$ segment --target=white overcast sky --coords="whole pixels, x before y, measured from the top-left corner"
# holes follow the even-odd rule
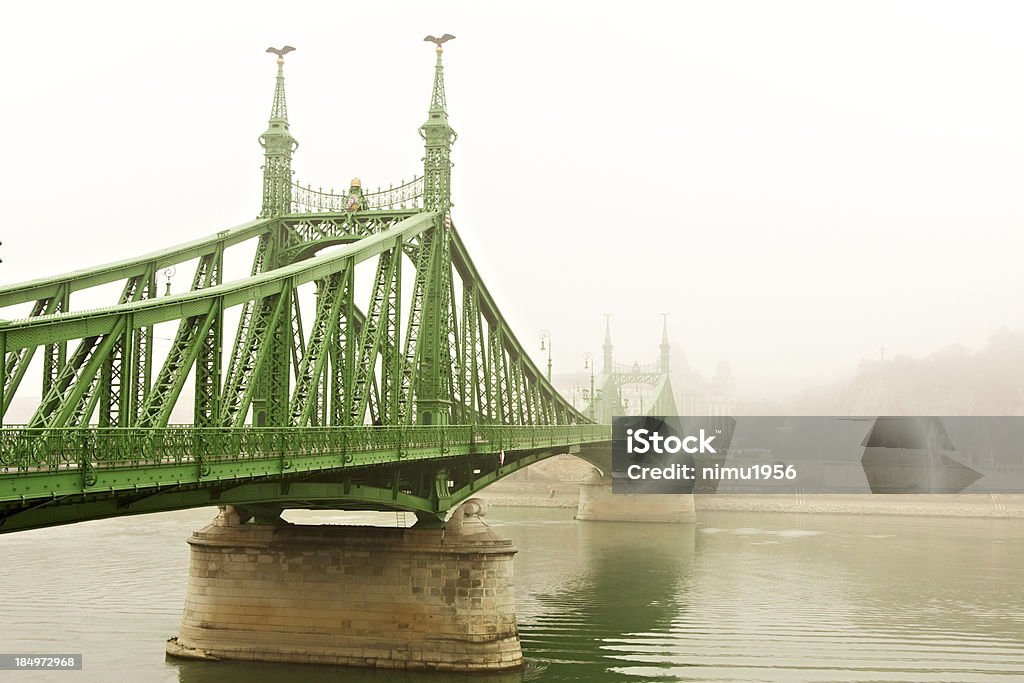
[[[695,368],[709,375],[720,358],[730,360],[742,391],[763,394],[847,372],[884,345],[890,354],[925,355],[954,342],[977,348],[998,328],[1024,328],[1021,277],[1024,169],[1024,4],[1008,2],[861,2],[485,2],[7,3],[0,28],[6,61],[0,124],[0,282],[9,283],[134,255],[246,222],[259,210],[261,150],[256,140],[269,114],[275,66],[266,46],[294,45],[286,67],[290,123],[300,145],[293,165],[300,180],[340,188],[355,174],[369,186],[409,178],[421,168],[422,147],[415,130],[425,119],[435,55],[424,34],[454,33],[445,53],[449,114],[459,136],[454,152],[454,218],[491,290],[518,336],[532,349],[542,327],[553,332],[555,373],[579,370],[583,351],[600,352],[604,312],[613,313],[618,359],[655,359],[662,312],[670,312],[671,337]]]

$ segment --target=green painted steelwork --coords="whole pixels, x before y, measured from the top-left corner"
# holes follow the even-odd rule
[[[247,241],[269,232],[275,221],[264,219],[249,222],[207,237],[136,257],[81,270],[54,278],[42,278],[18,284],[0,287],[0,308],[33,301],[47,300],[57,298],[62,290],[71,293],[109,283],[124,280],[130,283],[136,280],[144,281],[163,269],[214,253]],[[135,292],[135,285],[130,291]]]
[[[615,416],[628,414],[620,393],[624,385],[646,385],[652,387],[651,398],[639,411],[631,410],[629,414],[641,413],[658,416],[678,414],[671,382],[669,363],[671,346],[668,339],[667,314],[663,314],[663,325],[661,341],[659,348],[660,356],[658,362],[645,364],[621,364],[613,362],[613,346],[611,336],[610,315],[606,313],[606,326],[603,346],[603,365],[601,373],[595,376],[592,354],[585,354],[585,367],[590,370],[590,391],[584,390],[584,398],[589,402],[584,412],[596,422],[609,423]]]
[[[113,497],[125,504],[161,496],[172,502],[185,491],[211,504],[210,496],[267,479],[290,485],[314,481],[324,486],[355,485],[364,490],[378,488],[383,475],[394,491],[384,507],[441,514],[482,487],[544,457],[611,439],[608,425],[547,426],[462,425],[457,426],[254,428],[199,428],[188,426],[153,429],[117,429],[89,428],[54,430],[6,427],[0,433],[0,533],[93,518],[88,506]],[[287,490],[269,498],[245,499],[234,493],[233,502],[277,502],[282,508],[306,506],[306,498]],[[365,494],[349,500],[332,488],[331,506],[343,509],[368,509]],[[436,496],[436,476],[443,471],[447,477],[443,497]],[[69,516],[68,507],[80,512],[80,517]],[[176,509],[174,502],[161,509]]]
[[[293,179],[292,157],[299,145],[290,131],[285,94],[283,56],[279,54],[271,114],[264,134],[263,201],[259,220],[169,249],[65,275],[0,288],[0,308],[32,303],[25,318],[0,321],[0,356],[5,360],[0,395],[0,425],[16,399],[37,401],[26,426],[0,428],[0,532],[106,516],[232,501],[261,506],[262,511],[306,505],[414,510],[425,518],[439,518],[460,497],[537,459],[609,439],[607,427],[593,425],[555,390],[509,329],[458,234],[451,213],[451,151],[457,136],[448,121],[441,48],[439,44],[428,117],[419,130],[424,141],[424,169],[414,180],[365,194],[356,178],[345,195],[301,185]],[[190,290],[173,294],[156,291],[159,271],[195,261]],[[121,282],[121,297],[106,307],[77,310],[73,293]],[[225,254],[240,244],[255,249],[249,276],[225,281]],[[166,355],[154,353],[154,327],[168,322],[178,326]],[[372,265],[368,299],[359,300],[357,265]],[[173,414],[188,400],[193,425],[169,427]],[[26,370],[37,355],[44,362],[41,383],[32,387]],[[233,335],[224,329],[226,311],[239,319]]]

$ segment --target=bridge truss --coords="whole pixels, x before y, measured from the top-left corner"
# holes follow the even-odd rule
[[[630,414],[642,414],[656,416],[678,415],[670,374],[670,347],[667,330],[667,321],[663,322],[663,326],[659,360],[653,363],[620,364],[613,361],[613,347],[611,338],[610,321],[606,318],[605,340],[603,346],[603,369],[595,380],[595,395],[588,397],[588,404],[584,412],[598,423],[609,424],[614,416]],[[623,401],[621,389],[628,385],[644,385],[651,388],[649,401],[637,411],[629,411]]]
[[[249,506],[266,519],[289,507],[409,509],[432,521],[483,485],[543,457],[609,438],[607,428],[594,425],[551,387],[512,332],[484,284],[451,218],[451,146],[457,136],[448,123],[440,47],[428,119],[419,130],[425,142],[424,174],[397,186],[365,194],[356,178],[347,193],[322,192],[292,180],[292,155],[297,145],[289,130],[281,57],[270,120],[264,135],[263,208],[259,219],[170,249],[64,275],[0,288],[0,309],[25,306],[24,318],[0,321],[0,425],[0,532],[99,517],[229,502]],[[157,281],[160,271],[196,264],[188,292],[160,294]],[[120,296],[104,308],[75,309],[77,294],[101,286],[120,288]],[[224,274],[225,254],[237,248],[254,252],[249,276],[230,280]],[[169,324],[177,327],[167,353],[157,353],[154,329]],[[15,403],[31,406],[23,425],[11,426],[6,415]],[[187,406],[193,422],[184,426],[170,424]],[[225,329],[227,313],[237,320],[233,336]]]

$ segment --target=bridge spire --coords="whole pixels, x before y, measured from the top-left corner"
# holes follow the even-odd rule
[[[667,321],[668,313],[662,313],[663,319],[663,323],[662,338],[660,346],[661,355],[660,357],[661,373],[669,373],[670,351],[670,347],[667,329]]]
[[[613,371],[613,364],[612,355],[613,347],[611,339],[610,324],[610,320],[611,314],[605,314],[606,322],[606,326],[604,343],[602,347],[603,351],[603,371],[606,375],[610,375]]]
[[[419,384],[416,404],[417,424],[446,424],[451,416],[452,402],[451,386],[446,376],[455,361],[449,341],[448,331],[454,304],[451,297],[450,195],[451,164],[450,152],[457,135],[448,123],[444,88],[442,56],[444,43],[455,37],[444,33],[440,38],[428,35],[424,40],[435,44],[437,57],[433,88],[427,121],[418,129],[425,145],[423,186],[425,210],[439,212],[434,228],[424,240],[430,251],[429,260],[423,274],[425,285],[423,292],[421,327],[424,332],[419,341]]]
[[[427,210],[447,211],[450,207],[451,165],[450,154],[452,145],[457,138],[457,133],[450,126],[447,113],[442,56],[444,43],[455,37],[449,34],[444,34],[439,39],[431,35],[424,38],[426,42],[435,43],[437,58],[435,68],[434,81],[427,121],[420,127],[419,132],[425,143],[424,172],[424,205]]]
[[[277,75],[271,113],[267,129],[260,137],[259,141],[264,150],[265,161],[263,168],[263,201],[261,217],[280,215],[289,212],[291,203],[291,183],[292,179],[291,156],[299,144],[289,132],[283,70],[285,54],[295,50],[291,45],[281,48],[268,48],[267,52],[277,55]]]

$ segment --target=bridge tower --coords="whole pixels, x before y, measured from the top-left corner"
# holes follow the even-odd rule
[[[613,371],[613,347],[611,338],[610,323],[611,314],[605,314],[606,324],[604,343],[602,347],[603,353],[603,373],[610,375]]]
[[[270,117],[266,131],[258,139],[264,150],[262,218],[278,217],[290,213],[292,201],[292,155],[299,146],[289,129],[284,76],[284,54],[295,49],[286,47],[277,52],[277,73]],[[252,403],[252,424],[256,426],[285,425],[289,396],[289,367],[288,346],[291,339],[290,320],[281,315],[276,325],[266,331],[272,342],[270,355],[255,377],[255,390]],[[281,259],[281,248],[286,239],[282,225],[278,224],[260,242],[253,276],[260,269],[267,271],[285,265]],[[287,299],[282,303],[285,308],[294,310],[297,303],[290,292],[284,292],[279,296]]]
[[[292,172],[292,155],[298,146],[298,141],[290,134],[288,119],[283,68],[284,64],[283,54],[277,57],[277,74],[271,112],[266,131],[259,137],[259,141],[264,150],[262,217],[278,216],[289,212],[291,202]]]
[[[622,386],[636,384],[647,385],[653,387],[652,400],[645,405],[644,413],[650,415],[676,415],[677,409],[670,377],[670,346],[667,329],[667,315],[664,320],[660,348],[660,357],[657,362],[644,364],[637,362],[630,364],[615,364],[613,357],[613,347],[611,339],[610,316],[606,314],[605,340],[603,346],[603,369],[595,383],[599,390],[598,396],[590,398],[595,407],[594,414],[598,422],[610,423],[613,416],[625,414],[625,407],[621,395]]]
[[[427,121],[420,127],[419,132],[425,144],[424,175],[425,209],[443,213],[449,210],[451,205],[451,148],[458,135],[449,123],[446,105],[443,64],[443,47],[439,44],[436,48],[436,60],[433,86]]]
[[[667,323],[667,314],[663,314],[663,323],[662,338],[660,346],[660,350],[661,354],[660,358],[661,372],[667,376],[670,370],[670,345],[668,340]]]
[[[576,519],[585,521],[692,523],[696,521],[695,505],[692,494],[613,494],[611,484],[611,444],[583,448],[581,457],[594,464],[602,476],[581,486]],[[643,414],[654,416],[668,416],[678,414],[670,378],[670,343],[668,338],[666,314],[663,322],[659,361],[648,363],[617,364],[613,361],[610,324],[606,315],[604,354],[604,368],[597,382],[601,393],[592,398],[598,422],[610,423],[613,417],[627,413],[621,394],[622,386],[640,384],[653,387],[652,400],[644,405]],[[640,413],[631,409],[630,414]]]
[[[520,668],[522,660],[512,594],[513,543],[498,537],[480,521],[481,504],[470,499],[445,522],[445,513],[419,513],[416,527],[407,529],[292,525],[281,520],[272,505],[226,506],[214,522],[193,535],[189,594],[179,636],[168,642],[168,653],[187,658],[234,658],[446,670],[495,670]],[[417,335],[414,357],[403,359],[395,348],[382,350],[381,417],[398,424],[448,425],[453,412],[452,363],[458,356],[449,336],[456,327],[452,266],[451,187],[451,147],[457,136],[447,119],[441,47],[439,43],[428,120],[418,129],[424,141],[423,210],[437,212],[433,224],[411,246],[416,269],[408,329]],[[259,139],[265,150],[263,217],[272,218],[292,213],[291,155],[298,145],[288,130],[281,56],[268,131]],[[279,426],[288,393],[290,316],[284,316],[273,334],[276,348],[262,372],[253,414],[253,424]],[[389,312],[374,320],[372,303],[364,327],[385,325],[398,338],[401,243],[379,260],[376,284],[382,284],[379,306]],[[397,468],[381,478],[397,496],[414,479],[434,479],[437,497],[450,498],[450,470],[406,467],[406,474]],[[290,236],[281,226],[268,234],[262,269],[289,266],[286,248]],[[355,392],[355,371],[349,370],[344,392]],[[348,416],[355,425],[362,424],[364,408],[357,408]],[[415,380],[415,388],[402,393],[402,378]],[[295,305],[293,296],[277,305],[286,312]],[[318,296],[330,296],[326,279],[318,290]],[[241,607],[236,606],[238,586],[246,593]],[[262,571],[251,571],[256,555]]]
[[[447,311],[451,310],[452,296],[449,234],[451,199],[451,148],[458,135],[448,122],[443,67],[443,46],[438,42],[433,86],[427,121],[418,129],[425,146],[424,167],[424,209],[438,212],[440,217],[433,230],[424,236],[421,248],[430,259],[425,268],[417,268],[416,291],[422,293],[422,326],[423,334],[419,370],[419,392],[416,402],[416,422],[420,424],[448,424],[451,412],[451,388],[447,380],[451,358],[449,345]]]

